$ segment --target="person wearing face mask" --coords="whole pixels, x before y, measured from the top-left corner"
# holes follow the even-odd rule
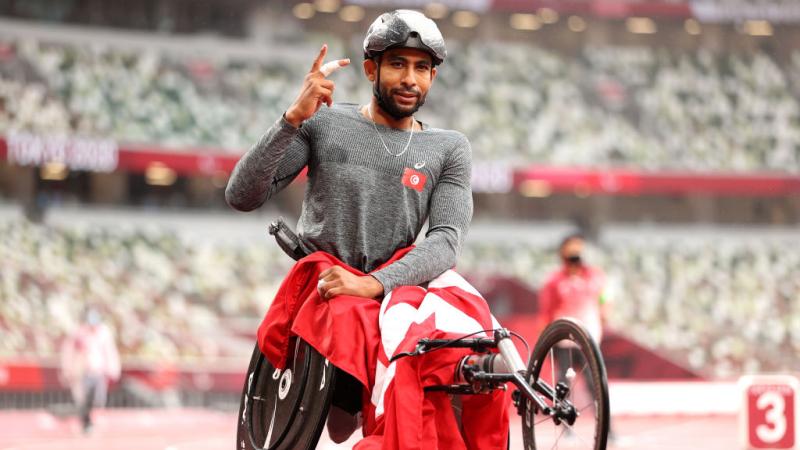
[[[121,370],[119,354],[110,328],[102,322],[102,317],[97,309],[90,307],[84,312],[83,322],[75,332],[68,336],[62,344],[61,353],[61,374],[64,381],[70,388],[75,405],[78,411],[84,433],[90,432],[92,428],[91,412],[94,407],[100,407],[105,406],[109,382],[119,380]]]
[[[601,269],[588,264],[585,255],[585,237],[579,233],[572,233],[563,238],[559,247],[559,254],[562,266],[550,274],[538,293],[540,329],[555,320],[565,317],[570,317],[578,320],[584,325],[599,346],[602,339],[608,305],[605,291],[605,275]],[[566,383],[571,362],[570,348],[556,346],[553,351],[556,364],[557,381]],[[610,429],[609,439],[616,439],[615,435]],[[593,385],[588,382],[587,387],[591,390]],[[566,434],[572,433],[571,428]],[[578,367],[572,370],[579,371]],[[595,393],[590,392],[593,398]]]
[[[604,293],[605,281],[605,276],[602,270],[587,263],[585,256],[585,239],[581,234],[575,233],[567,236],[562,240],[559,249],[559,255],[562,263],[561,267],[549,275],[538,293],[539,309],[539,316],[545,324],[562,317],[571,317],[580,320],[598,344],[601,340],[604,326],[607,306]]]

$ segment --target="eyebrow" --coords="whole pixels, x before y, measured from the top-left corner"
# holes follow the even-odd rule
[[[399,55],[390,55],[388,59],[389,59],[390,62],[396,61],[400,61],[408,63],[409,61],[407,57]],[[433,63],[425,58],[417,60],[414,64],[416,65],[423,64],[427,66],[429,66]]]

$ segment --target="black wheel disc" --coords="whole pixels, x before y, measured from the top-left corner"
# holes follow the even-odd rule
[[[276,369],[263,356],[257,346],[254,350],[244,387],[241,401],[237,437],[237,449],[248,450],[309,450],[315,447],[325,423],[333,389],[334,377],[334,367],[314,349],[300,339],[293,339],[286,369]]]

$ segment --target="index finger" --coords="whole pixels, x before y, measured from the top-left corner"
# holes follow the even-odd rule
[[[312,65],[311,69],[311,73],[312,72],[319,70],[325,57],[327,53],[327,44],[323,44],[319,54]]]
[[[320,67],[320,71],[326,78],[334,72],[350,64],[350,59],[341,59],[339,60],[333,61],[326,63]]]

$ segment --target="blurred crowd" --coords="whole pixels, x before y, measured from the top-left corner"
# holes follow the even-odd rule
[[[143,143],[178,148],[213,147],[239,153],[255,140],[293,98],[286,88],[286,82],[298,71],[284,65],[228,64],[218,67],[209,62],[172,60],[154,51],[136,53],[119,51],[103,46],[74,47],[44,44],[28,40],[5,45],[5,59],[0,77],[0,133],[13,129],[27,130],[42,134],[74,133],[81,135],[111,137],[122,143]]]
[[[771,170],[800,172],[800,52],[795,52],[789,61],[778,61],[763,50],[745,54],[715,54],[705,49],[692,52],[652,47],[586,47],[576,56],[528,44],[494,41],[450,42],[450,52],[421,116],[433,125],[458,129],[470,136],[476,160],[484,160],[576,166],[739,171]],[[210,147],[240,154],[252,144],[292,101],[308,65],[275,57],[274,62],[184,58],[150,49],[137,52],[100,45],[71,46],[22,39],[0,43],[0,134],[19,128],[45,134],[72,133],[113,138],[124,143],[145,143],[182,149]],[[357,63],[336,74],[336,101],[367,102],[370,92]],[[329,55],[348,56],[359,63],[358,42],[335,41]],[[315,49],[305,44],[297,44],[296,54],[314,56]]]
[[[291,261],[269,246],[235,246],[183,241],[177,234],[153,229],[61,228],[18,221],[0,223],[0,308],[0,358],[24,356],[52,357],[56,355],[61,341],[81,324],[83,309],[93,306],[116,333],[116,340],[123,358],[155,361],[173,361],[212,360],[225,357],[246,355],[252,348],[254,332]],[[237,326],[236,319],[245,319],[245,328]]]
[[[209,361],[228,356],[247,357],[252,347],[254,330],[292,262],[270,242],[252,246],[217,240],[188,240],[166,229],[57,227],[12,220],[0,224],[0,320],[0,358],[24,356],[55,357],[61,339],[78,325],[82,309],[93,304],[115,331],[123,360]],[[611,304],[609,319],[612,329],[707,375],[727,377],[743,372],[800,370],[800,255],[792,241],[721,236],[710,239],[687,240],[683,238],[603,240],[586,254],[588,263],[605,268],[608,278],[607,297]],[[535,289],[542,284],[544,276],[559,265],[553,243],[490,242],[470,241],[459,260],[458,270],[468,276],[494,274],[515,277]]]
[[[725,235],[705,240],[692,240],[685,237],[636,239],[605,239],[590,249],[588,262],[605,270],[608,276],[607,301],[611,302],[609,320],[611,328],[645,346],[665,354],[706,375],[732,377],[744,372],[800,371],[800,261],[800,254],[796,253],[797,237],[785,241],[762,239],[756,235],[746,238]],[[527,281],[534,289],[542,284],[547,273],[560,264],[555,254],[555,245],[527,244],[518,242],[490,243],[472,242],[459,260],[459,270],[469,273],[499,273]]]
[[[609,267],[621,284],[620,298],[626,298],[615,316],[617,326],[650,347],[670,349],[674,356],[687,359],[694,369],[708,368],[717,376],[734,376],[743,372],[800,371],[800,301],[800,257],[794,249],[798,240],[779,242],[760,241],[755,237],[747,241],[716,239],[687,245],[677,241],[628,247],[624,246],[608,248]]]
[[[784,72],[767,54],[713,56],[710,52],[674,53],[667,50],[641,47],[586,47],[578,58],[568,59],[545,49],[502,43],[466,47],[464,54],[455,51],[453,60],[465,59],[451,88],[454,93],[463,90],[464,101],[443,117],[451,118],[448,125],[462,129],[471,137],[478,158],[544,162],[557,165],[598,166],[635,166],[647,169],[731,170],[740,171],[772,169],[797,171],[800,166],[800,108]],[[440,98],[452,98],[446,91]]]

